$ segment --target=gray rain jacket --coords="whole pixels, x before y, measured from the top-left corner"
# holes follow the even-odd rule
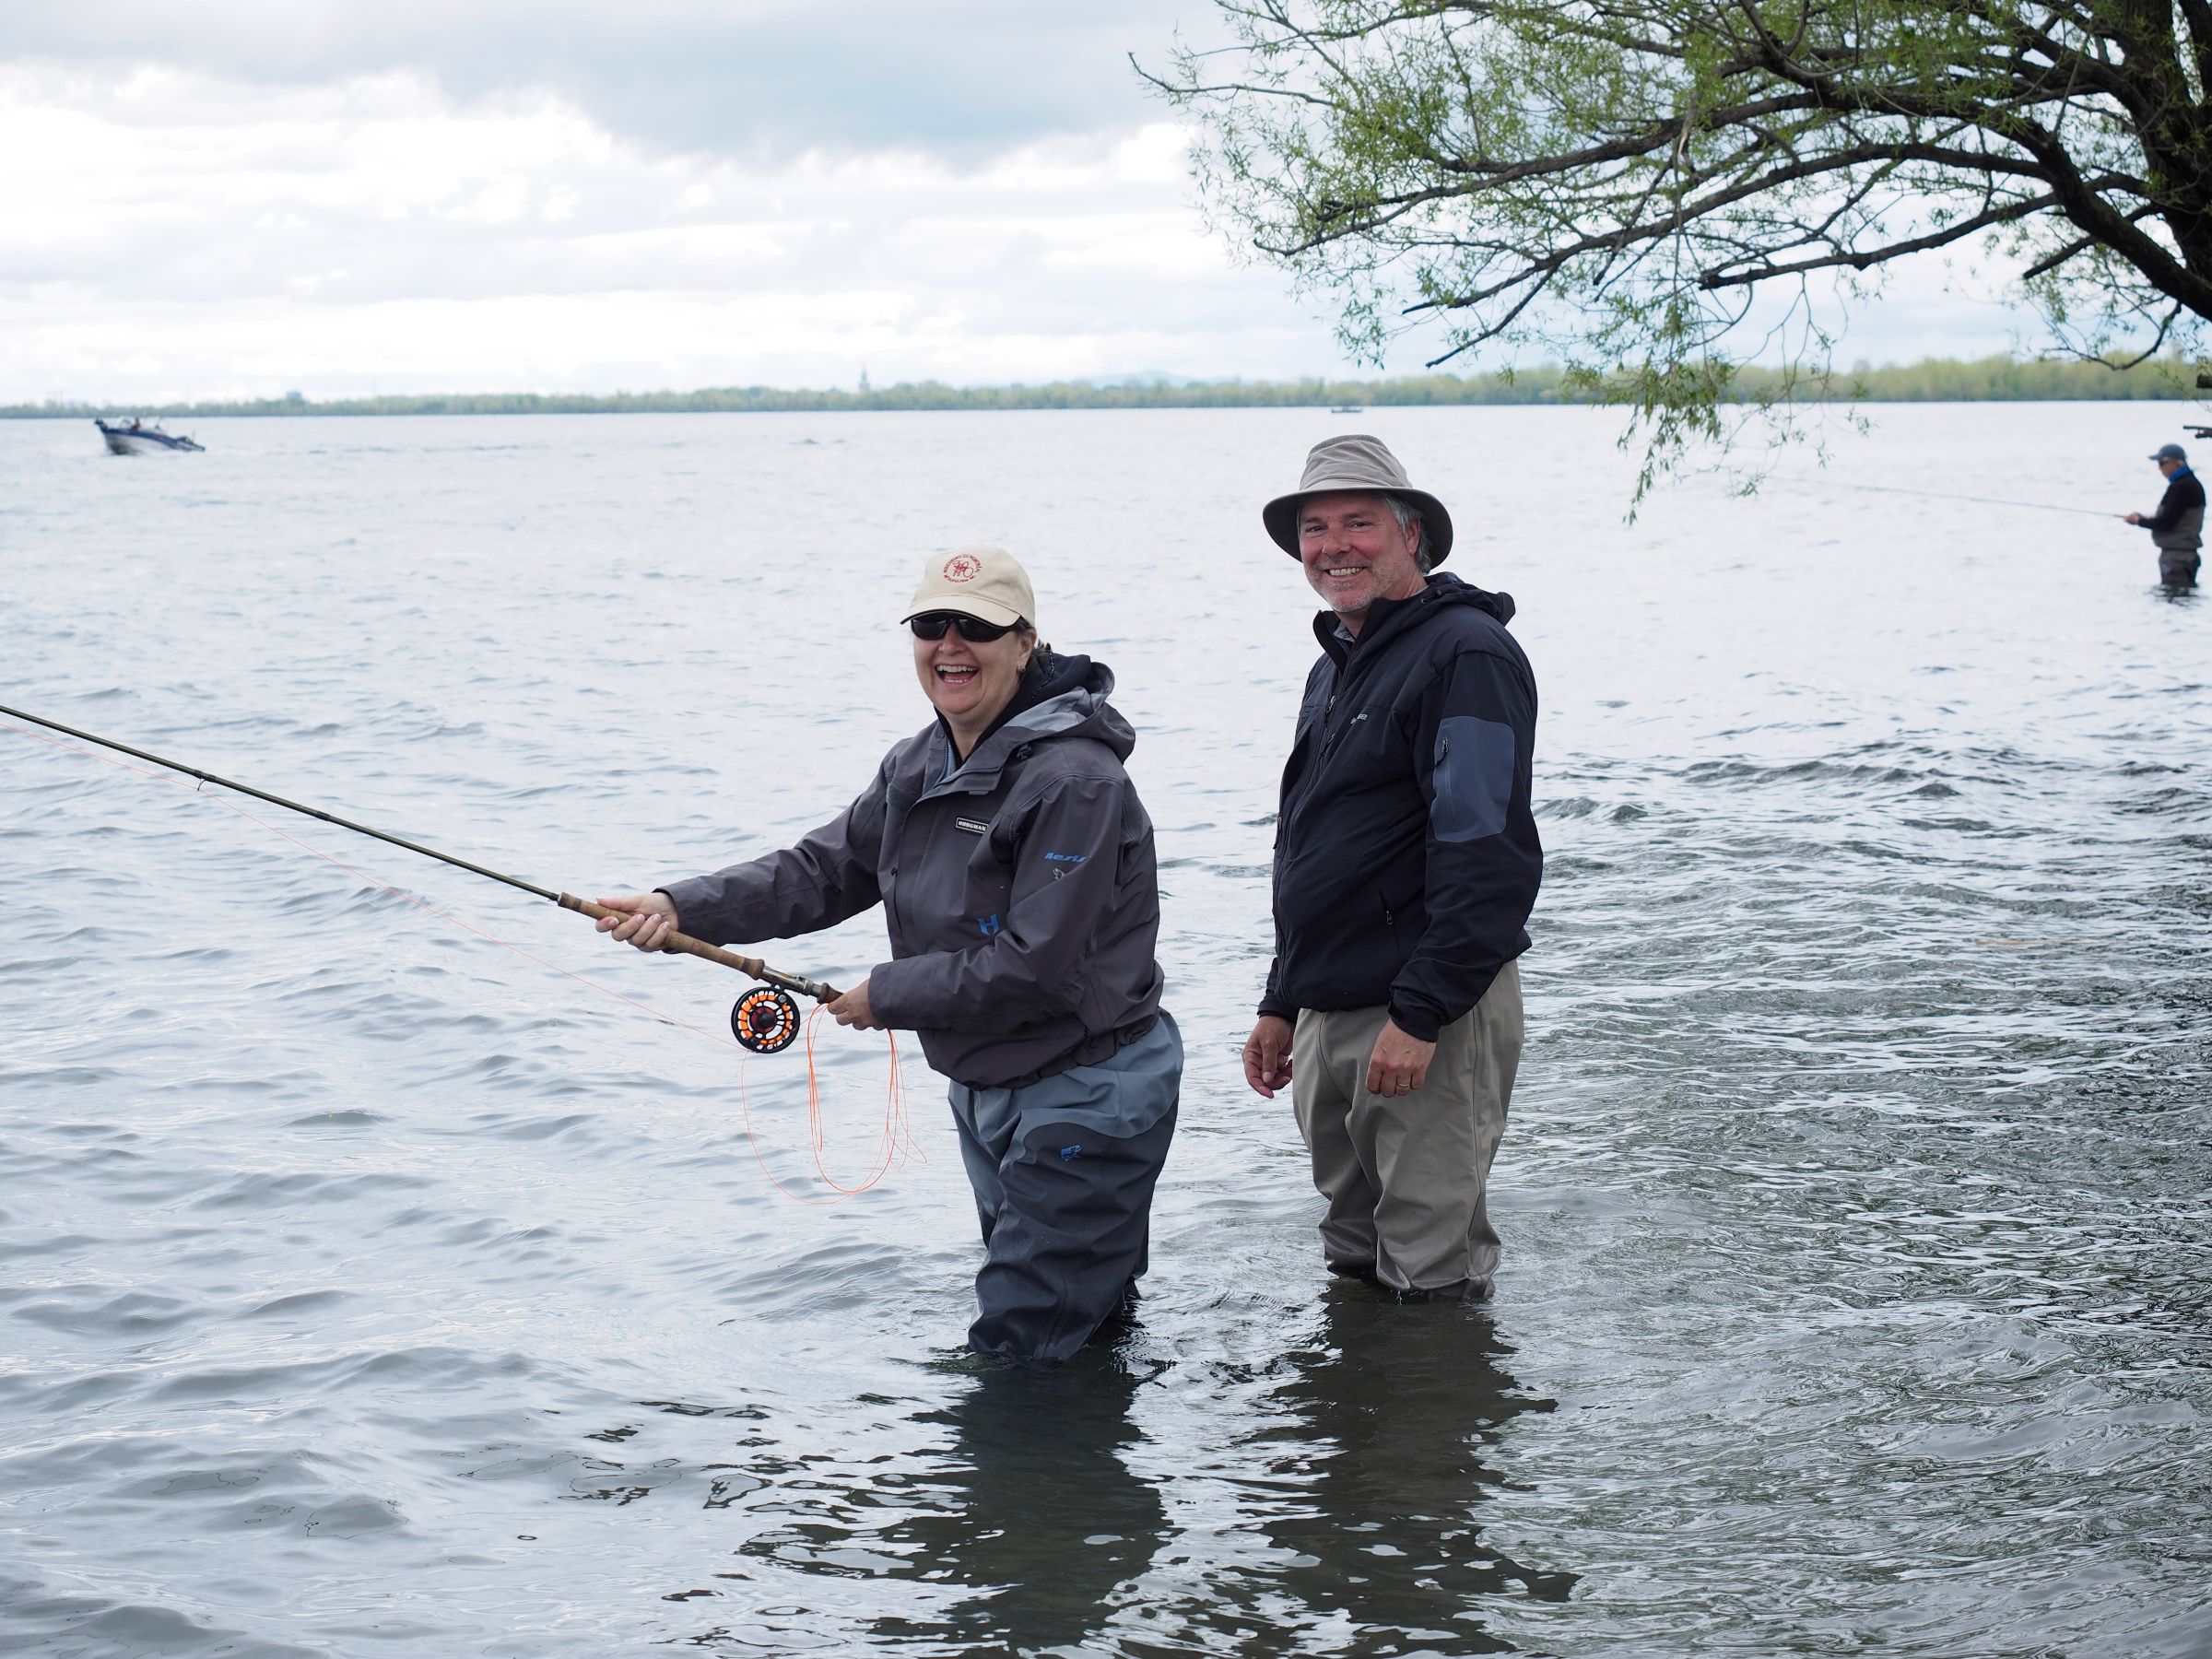
[[[840,817],[783,851],[666,887],[682,931],[721,945],[791,936],[830,926],[882,901],[894,960],[875,967],[868,984],[873,1013],[888,1026],[916,1030],[931,1066],[971,1088],[1014,1087],[1107,1057],[1147,1030],[1158,1012],[1163,979],[1155,957],[1159,912],[1153,828],[1121,762],[1134,748],[1134,729],[1105,700],[1114,683],[1111,670],[1080,655],[1036,664],[1007,713],[956,771],[941,721],[901,742],[886,756],[874,781]]]

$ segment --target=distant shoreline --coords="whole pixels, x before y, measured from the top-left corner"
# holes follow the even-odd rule
[[[1462,376],[1436,374],[1372,380],[1222,381],[1182,383],[1162,380],[1113,383],[1059,382],[1036,386],[957,387],[931,381],[857,391],[735,387],[615,394],[452,393],[316,400],[293,395],[264,400],[0,405],[0,418],[83,418],[110,415],[185,418],[201,418],[560,414],[963,412],[1088,409],[1278,407],[1383,407],[1582,405],[1597,401],[1588,386],[1548,368]],[[1798,383],[1792,395],[1798,402],[2191,401],[2194,371],[2171,359],[2122,371],[2088,361],[2023,361],[2001,356],[1973,360],[1933,359],[1909,365],[1864,367]],[[1782,393],[1783,379],[1773,371],[1751,369],[1738,375],[1741,402]]]

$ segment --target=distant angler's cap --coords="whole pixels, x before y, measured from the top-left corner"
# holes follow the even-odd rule
[[[2149,458],[2155,462],[2172,461],[2186,464],[2186,454],[2183,447],[2177,443],[2168,442],[2159,447]]]
[[[925,562],[923,577],[900,620],[937,610],[971,616],[997,626],[1009,627],[1020,620],[1037,624],[1035,603],[1030,579],[1019,562],[1003,549],[991,547],[972,547],[930,557]]]
[[[1301,502],[1308,496],[1325,493],[1389,493],[1409,500],[1423,514],[1423,551],[1431,569],[1441,565],[1450,552],[1454,534],[1450,515],[1441,500],[1410,485],[1401,464],[1380,439],[1365,434],[1346,434],[1323,441],[1311,449],[1298,490],[1270,500],[1263,509],[1263,524],[1276,544],[1294,558],[1300,557],[1298,519]]]

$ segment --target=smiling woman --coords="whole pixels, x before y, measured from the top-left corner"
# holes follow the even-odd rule
[[[1021,564],[997,547],[972,547],[931,559],[905,612],[918,680],[937,719],[888,754],[874,781],[843,814],[787,850],[649,892],[610,896],[600,930],[645,950],[658,949],[676,927],[717,943],[789,936],[830,926],[882,902],[894,958],[830,1006],[842,1025],[917,1030],[931,1065],[945,1075],[985,1248],[970,1343],[976,1350],[1030,1362],[1065,1360],[1132,1304],[1147,1265],[1150,1200],[1173,1133],[1182,1062],[1179,1030],[1159,1004],[1159,900],[1152,825],[1124,768],[1135,733],[1106,699],[1115,681],[1104,665],[1038,646],[1034,590]]]
[[[982,591],[965,592],[953,582],[976,582],[984,567],[976,551],[954,554],[944,565],[945,605],[971,606],[912,613],[907,619],[912,635],[916,671],[924,692],[946,723],[957,759],[963,760],[1011,702],[1035,656],[1035,630],[1019,606],[1025,594],[1009,581],[1004,601]]]

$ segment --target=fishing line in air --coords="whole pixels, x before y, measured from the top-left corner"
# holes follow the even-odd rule
[[[1838,488],[1884,493],[1892,493],[2039,511],[2115,519],[2123,515],[2108,512],[1955,492],[1931,490],[1914,488],[1857,483],[1832,478],[1818,480]],[[1797,480],[1807,484],[1815,480]]]
[[[868,1172],[852,1185],[836,1180],[825,1167],[828,1137],[816,1052],[816,1026],[826,1004],[838,994],[832,987],[770,968],[762,962],[675,934],[667,949],[721,962],[761,981],[761,987],[739,999],[729,1037],[673,1016],[489,933],[410,892],[356,868],[219,794],[207,794],[206,784],[217,784],[415,852],[594,916],[616,913],[573,896],[551,891],[349,820],[2,704],[0,712],[166,768],[166,774],[0,719],[0,727],[60,751],[76,754],[148,779],[182,784],[175,772],[196,780],[193,792],[357,880],[506,951],[659,1021],[739,1053],[738,1083],[742,1120],[752,1154],[771,1185],[784,1198],[809,1205],[835,1205],[873,1188],[895,1164],[924,1158],[912,1137],[895,1035],[886,1031],[890,1068],[876,1153]],[[808,1139],[817,1175],[838,1195],[822,1199],[794,1192],[778,1180],[768,1163],[753,1124],[746,1079],[746,1055],[779,1052],[802,1032],[792,990],[814,996],[818,1003],[804,1020]],[[747,1010],[759,1010],[764,1018],[748,1020]]]

